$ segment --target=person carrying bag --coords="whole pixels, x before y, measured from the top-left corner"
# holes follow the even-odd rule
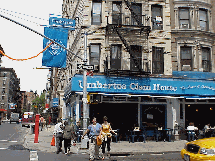
[[[99,152],[99,147],[97,143],[97,139],[98,135],[100,138],[101,136],[99,136],[100,132],[101,128],[101,125],[98,123],[97,122],[95,116],[92,121],[93,122],[92,124],[88,126],[88,128],[85,132],[82,137],[83,140],[84,138],[84,137],[88,132],[90,137],[89,145],[90,161],[97,159],[100,159]]]

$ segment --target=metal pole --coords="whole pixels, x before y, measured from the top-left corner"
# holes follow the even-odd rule
[[[84,70],[83,75],[83,100],[82,98],[83,102],[83,131],[86,131],[87,129],[87,125],[89,117],[89,115],[87,105],[87,75],[86,77],[87,72],[85,68]],[[87,61],[87,32],[85,32],[84,39],[84,65],[86,65]],[[83,139],[81,144],[81,148],[87,148],[87,146],[88,138],[86,134],[84,138],[85,139]]]

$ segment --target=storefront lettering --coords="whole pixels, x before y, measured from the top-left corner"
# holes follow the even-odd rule
[[[97,83],[87,83],[87,88],[103,88],[107,89],[105,88],[112,89],[110,88],[117,89],[126,89],[126,85],[124,84],[115,84],[117,83],[109,84],[105,84],[107,83],[103,84],[98,81],[95,82]],[[79,87],[82,88],[83,88],[82,83],[83,82],[79,80]]]
[[[137,83],[131,83],[130,85],[130,89],[133,90],[151,90],[151,86],[146,86],[144,85],[142,86]]]
[[[202,89],[206,89],[215,90],[215,88],[211,86],[210,87],[208,86],[203,85],[193,86],[188,85],[187,87],[183,86],[179,88],[186,90],[184,89],[192,89],[197,88],[197,89],[201,88]]]
[[[158,91],[162,90],[166,90],[175,91],[177,90],[177,87],[169,86],[162,86],[159,84],[153,84],[153,88],[154,86],[153,90],[158,90]]]
[[[87,83],[87,87],[88,89],[92,88],[109,89],[126,89],[126,84],[119,84],[115,83],[107,84],[105,83],[103,84],[98,81],[95,82],[97,83]],[[129,86],[131,90],[135,90],[150,91],[152,90],[152,87],[148,85],[141,85],[138,83],[130,83],[130,86]],[[159,84],[153,84],[153,90],[161,91],[165,90],[166,91],[177,91],[177,87],[169,86],[163,86]],[[83,81],[79,80],[79,87],[82,88],[83,88],[82,82]]]

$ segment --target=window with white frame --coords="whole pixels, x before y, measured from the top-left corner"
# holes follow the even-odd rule
[[[203,9],[199,9],[199,22],[201,30],[208,30],[208,21],[207,10]]]
[[[111,64],[111,69],[116,69],[114,70],[118,69],[121,69],[121,59],[122,45],[120,44],[114,44],[112,45],[111,46],[111,60],[110,64],[111,62],[110,66]]]
[[[162,30],[163,28],[163,16],[162,5],[153,5],[151,6],[152,18],[152,30]]]
[[[132,8],[131,17],[131,24],[134,25],[142,24],[142,3],[131,3],[131,10]]]
[[[179,11],[179,28],[182,29],[189,29],[190,27],[190,14],[189,16],[190,13],[189,8],[180,8]]]
[[[210,57],[210,48],[206,47],[203,47],[202,50],[202,64],[203,72],[210,72],[211,69],[209,68],[211,67],[210,62],[211,58]]]
[[[121,10],[122,6],[122,2],[118,1],[113,1],[112,4],[112,24],[122,24],[122,14],[121,12],[122,8]]]
[[[102,9],[102,5],[101,1],[93,1],[92,6],[93,4],[92,9],[92,23],[90,24],[95,25],[101,25],[101,19]]]
[[[164,48],[162,47],[152,47],[152,73],[155,74],[163,74],[164,72]]]
[[[90,65],[96,65],[98,68],[100,61],[100,44],[91,44],[90,47],[90,52],[89,59]]]
[[[192,71],[192,47],[186,46],[181,46],[180,50],[181,66],[181,70],[184,71]]]

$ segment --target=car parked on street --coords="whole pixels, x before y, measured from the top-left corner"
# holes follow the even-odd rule
[[[211,138],[207,138],[201,139],[186,143],[184,149],[181,150],[181,157],[186,161],[197,161],[204,160],[206,161],[211,160],[215,160],[215,137],[209,137]]]
[[[19,113],[11,113],[10,120],[10,125],[11,123],[12,122],[17,122],[15,123],[19,124]]]

